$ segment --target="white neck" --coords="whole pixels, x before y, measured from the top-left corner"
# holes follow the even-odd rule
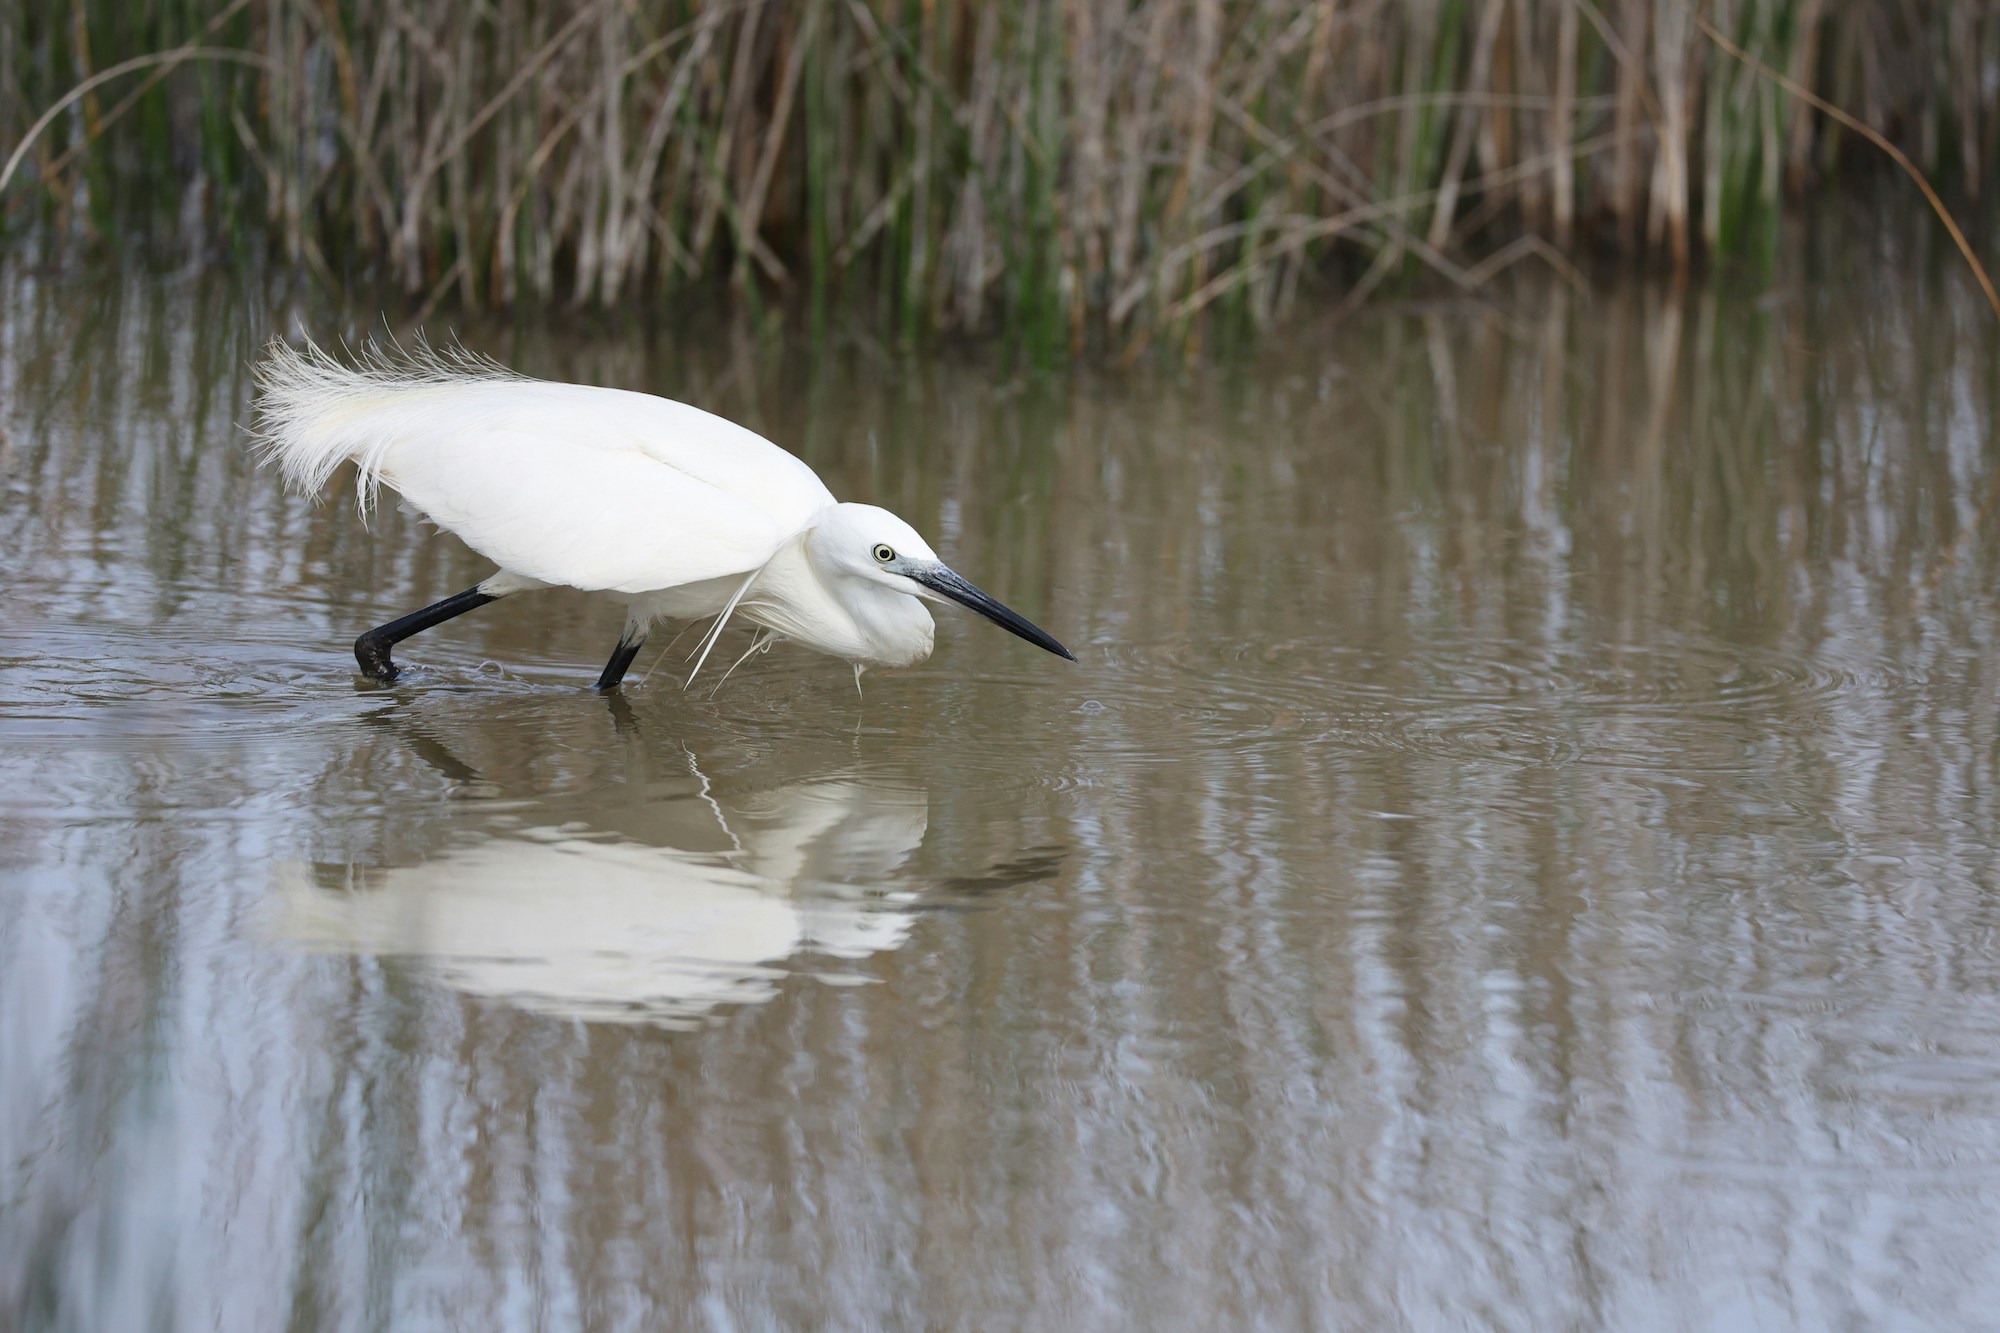
[[[810,529],[789,540],[766,565],[737,609],[740,616],[816,651],[868,666],[904,667],[926,659],[933,647],[934,623],[918,598],[864,577],[835,572],[822,574],[810,557]]]

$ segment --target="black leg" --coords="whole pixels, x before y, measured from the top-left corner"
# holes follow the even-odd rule
[[[356,658],[364,674],[378,681],[391,681],[397,676],[397,669],[391,659],[391,651],[394,645],[411,636],[499,599],[481,592],[477,586],[442,601],[366,632],[357,639],[354,646]]]
[[[617,687],[631,665],[645,640],[644,630],[635,630],[628,626],[596,684],[596,688],[602,691]]]

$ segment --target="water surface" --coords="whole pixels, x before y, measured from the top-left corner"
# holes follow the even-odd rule
[[[664,391],[745,421],[805,456],[841,495],[897,508],[959,569],[1072,644],[1076,667],[947,612],[930,663],[855,684],[844,665],[781,647],[720,688],[680,688],[678,650],[614,701],[585,689],[616,640],[620,611],[567,591],[519,597],[409,642],[394,689],[359,682],[346,646],[359,630],[478,581],[489,567],[406,514],[290,498],[245,456],[249,358],[273,332],[351,330],[339,312],[225,282],[99,282],[13,269],[0,278],[0,1325],[28,1329],[1061,1328],[1770,1329],[1981,1327],[2000,1304],[1999,575],[1993,329],[1955,281],[1913,282],[1853,256],[1764,296],[1524,288],[1497,300],[1387,310],[1185,371],[1030,378],[975,358],[916,361],[871,348],[472,323],[465,341],[531,373]]]

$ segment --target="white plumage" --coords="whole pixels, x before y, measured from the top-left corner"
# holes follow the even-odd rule
[[[362,635],[355,649],[364,671],[386,680],[396,674],[388,652],[401,639],[503,595],[556,584],[616,595],[629,606],[626,632],[599,686],[615,686],[650,625],[659,620],[719,616],[709,646],[732,610],[771,633],[861,665],[904,666],[924,659],[932,647],[932,622],[918,599],[958,601],[1050,651],[1069,656],[1059,643],[949,571],[908,523],[875,506],[839,503],[806,464],[746,428],[690,406],[643,393],[532,380],[464,352],[367,353],[348,366],[313,346],[272,345],[258,372],[260,446],[297,490],[317,493],[345,461],[356,464],[358,506],[367,513],[381,484],[500,567],[476,588]]]

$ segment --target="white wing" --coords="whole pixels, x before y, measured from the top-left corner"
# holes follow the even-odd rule
[[[834,499],[808,466],[755,433],[699,409],[646,394],[524,379],[479,363],[423,354],[392,361],[378,356],[358,369],[343,366],[312,347],[303,352],[279,346],[261,367],[260,424],[265,448],[301,489],[316,490],[344,460],[357,462],[364,510],[379,479],[426,516],[508,571],[555,584],[636,593],[754,571]]]

